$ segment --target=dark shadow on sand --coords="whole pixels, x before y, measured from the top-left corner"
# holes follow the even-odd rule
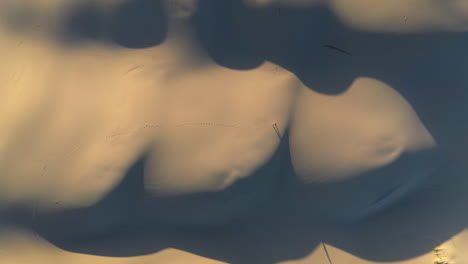
[[[391,207],[367,219],[351,224],[336,223],[324,225],[309,219],[310,215],[294,208],[308,205],[309,201],[302,201],[303,204],[288,206],[291,194],[286,192],[293,179],[285,136],[276,158],[274,158],[247,181],[238,183],[224,192],[162,199],[147,196],[143,191],[142,174],[143,157],[130,168],[120,185],[101,201],[91,207],[78,210],[70,210],[47,216],[30,226],[54,244],[69,251],[106,256],[134,256],[152,253],[171,247],[231,263],[246,264],[267,264],[306,256],[323,241],[358,257],[374,261],[401,261],[429,252],[436,246],[467,227],[468,217],[465,201],[468,201],[468,167],[461,165],[461,157],[448,157],[443,166],[420,189]],[[201,10],[218,9],[222,12],[200,13],[195,17],[200,37],[208,51],[219,64],[226,67],[246,70],[257,67],[264,60],[272,61],[295,73],[310,89],[334,96],[345,91],[355,78],[364,76],[378,79],[397,89],[412,106],[439,143],[442,151],[457,145],[453,138],[461,138],[468,133],[468,62],[468,33],[387,34],[362,32],[347,27],[325,8],[301,9],[270,8],[259,10],[249,10],[236,1],[210,1],[202,1]],[[163,19],[148,11],[158,1],[132,0],[117,8],[111,17],[109,39],[102,40],[130,48],[143,48],[160,44],[165,39],[165,27]],[[63,39],[75,45],[83,41],[99,41],[102,36],[96,26],[104,23],[91,3],[74,12],[64,24]],[[22,208],[15,208],[2,213],[15,224],[29,226],[25,212]],[[259,202],[235,212],[225,205],[237,197],[245,197]],[[336,190],[369,184],[369,188],[377,188],[377,183],[364,176],[354,182],[342,183]],[[402,168],[393,167],[391,177],[403,178],[413,176]],[[168,212],[169,219],[157,218],[158,210],[175,210],[181,212]],[[24,15],[25,21],[14,21],[22,31],[28,24]],[[279,189],[264,188],[263,180],[273,185],[277,184]],[[245,33],[238,27],[255,24]],[[269,178],[281,171],[279,175],[288,178]],[[66,237],[79,238],[72,243]],[[330,46],[346,51],[347,55]],[[145,243],[131,242],[142,239]],[[186,225],[193,220],[196,225]]]
[[[135,256],[154,253],[167,248],[175,248],[199,255],[232,263],[271,263],[301,257],[315,247],[319,242],[316,232],[293,216],[283,214],[283,208],[287,199],[287,190],[291,183],[291,168],[286,134],[273,157],[248,178],[240,180],[224,191],[169,197],[154,197],[144,191],[143,180],[143,171],[144,155],[131,167],[120,184],[102,200],[88,208],[68,210],[40,216],[33,226],[29,226],[50,242],[63,249],[73,252],[113,257]],[[269,252],[274,247],[274,254]]]

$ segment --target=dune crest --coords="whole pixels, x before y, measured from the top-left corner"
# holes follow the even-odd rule
[[[403,152],[417,152],[435,147],[435,141],[408,102],[396,91],[385,83],[375,79],[362,77],[355,80],[345,93],[335,96],[323,95],[308,89],[303,89],[294,117],[290,138],[292,160],[296,173],[305,182],[329,182],[340,181],[348,178],[389,164],[396,160]]]

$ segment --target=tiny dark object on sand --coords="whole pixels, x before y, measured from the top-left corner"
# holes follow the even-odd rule
[[[334,264],[333,263],[330,256],[328,251],[324,243],[323,242],[321,243],[323,248],[325,252],[327,257],[330,264]]]
[[[352,54],[344,50],[329,44],[325,45],[324,46],[324,47],[330,49],[335,50],[342,53],[347,55],[352,56]]]
[[[276,123],[273,123],[272,125],[274,129],[280,140],[281,140],[281,134],[278,128]]]

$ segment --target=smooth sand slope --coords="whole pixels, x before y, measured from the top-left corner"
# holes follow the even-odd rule
[[[19,28],[9,18],[1,22],[0,50],[5,62],[0,74],[0,263],[234,263],[238,264],[365,263],[466,263],[468,258],[462,249],[468,248],[466,193],[468,171],[465,134],[468,130],[465,115],[467,97],[463,45],[468,39],[461,33],[404,37],[359,32],[410,33],[433,31],[462,31],[466,29],[465,2],[454,1],[440,9],[440,5],[427,1],[413,1],[408,9],[401,3],[382,3],[393,11],[383,14],[377,7],[361,16],[355,11],[372,5],[363,0],[351,5],[342,1],[323,1],[339,22],[332,33],[317,34],[316,40],[345,39],[342,44],[353,50],[352,55],[326,49],[314,61],[304,52],[305,64],[293,64],[295,51],[275,46],[274,38],[259,34],[257,43],[246,42],[254,51],[266,43],[263,56],[279,63],[265,61],[249,70],[240,70],[222,66],[205,49],[183,19],[196,9],[192,2],[181,2],[182,12],[169,11],[168,32],[162,42],[143,49],[129,49],[107,39],[103,29],[93,38],[65,41],[57,36],[57,25],[64,19],[62,11],[74,8],[49,1],[37,1],[37,15]],[[249,1],[258,8],[268,8],[275,3],[284,8],[310,8],[320,1]],[[337,72],[349,79],[339,93],[323,93],[324,86],[341,84],[333,69],[337,62],[345,63]],[[6,19],[24,9],[20,2],[3,1]],[[116,2],[95,4],[101,15],[110,14],[120,4]],[[325,78],[303,80],[306,71],[325,73]],[[405,26],[389,23],[392,14],[404,17]],[[293,23],[294,11],[286,11],[283,24]],[[436,40],[438,44],[416,49],[427,38]],[[145,1],[135,1],[148,10],[152,5]],[[259,22],[251,27],[256,30],[263,30]]]

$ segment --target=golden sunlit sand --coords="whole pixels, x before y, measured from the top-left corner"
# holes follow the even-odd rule
[[[167,0],[168,8],[159,11],[167,15],[167,32],[162,42],[145,48],[129,48],[106,39],[107,32],[102,24],[95,39],[62,40],[58,35],[60,25],[65,24],[68,11],[82,8],[76,1],[5,1],[0,2],[0,47],[3,64],[0,73],[0,263],[30,264],[57,263],[168,263],[303,264],[307,263],[358,264],[394,263],[405,264],[468,264],[465,250],[468,246],[466,202],[467,172],[465,102],[465,90],[450,91],[450,84],[467,85],[463,66],[453,62],[452,68],[440,68],[437,76],[424,75],[426,87],[408,86],[385,67],[368,63],[353,52],[325,49],[331,62],[352,60],[374,69],[378,74],[359,73],[360,67],[341,69],[344,74],[358,72],[340,93],[328,94],[299,78],[294,69],[266,60],[250,69],[234,69],[220,65],[206,50],[189,21],[198,10],[197,1]],[[268,0],[245,2],[255,13],[272,7],[293,8],[326,7],[345,28],[359,31],[398,34],[435,34],[440,31],[465,34],[468,23],[468,1],[437,3],[430,1],[383,1],[377,6],[367,1]],[[100,15],[110,19],[126,1],[90,1]],[[392,59],[382,58],[395,64],[412,61],[400,46]],[[447,56],[462,58],[467,53],[451,49],[451,36],[446,36]],[[430,94],[432,78],[445,80],[447,85]],[[25,13],[25,21],[11,19]],[[303,66],[311,73],[322,69]],[[429,63],[421,61],[421,69]],[[363,47],[361,57],[367,56]]]

